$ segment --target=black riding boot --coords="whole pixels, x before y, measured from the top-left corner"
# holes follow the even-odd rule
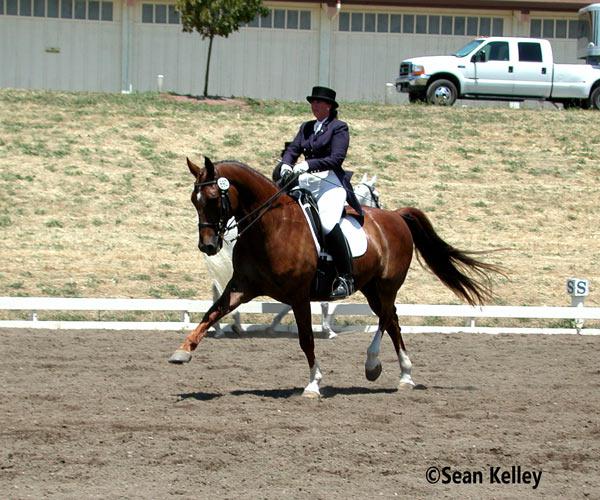
[[[352,274],[352,257],[350,249],[339,224],[336,224],[330,233],[325,236],[326,249],[333,258],[334,264],[338,273],[338,276],[334,282],[330,299],[338,299],[346,297],[350,295],[354,292],[354,280]]]

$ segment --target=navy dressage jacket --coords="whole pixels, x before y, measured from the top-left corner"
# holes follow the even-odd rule
[[[350,183],[352,172],[346,172],[342,167],[349,144],[349,137],[348,124],[335,118],[326,120],[319,131],[315,135],[314,128],[316,120],[308,121],[302,124],[296,136],[286,149],[282,157],[282,163],[293,166],[302,153],[309,166],[309,172],[317,172],[329,170],[333,170],[347,192],[347,202],[362,216],[362,210]]]

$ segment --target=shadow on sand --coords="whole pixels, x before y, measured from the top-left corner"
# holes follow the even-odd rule
[[[347,387],[325,386],[321,388],[321,395],[325,398],[332,398],[338,396],[372,395],[381,394],[390,394],[398,392],[398,388],[373,388],[357,386]],[[301,396],[303,391],[301,387],[294,388],[274,389],[263,389],[233,390],[228,393],[232,396],[245,396],[247,395],[275,399],[286,399]],[[178,394],[178,402],[186,400],[209,401],[223,396],[226,394],[216,393],[195,392]],[[412,389],[414,390],[427,390],[426,386],[419,384]]]

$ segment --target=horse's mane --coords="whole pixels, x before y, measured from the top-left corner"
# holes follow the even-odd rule
[[[214,163],[216,169],[220,166],[229,166],[242,169],[245,172],[251,175],[259,178],[266,181],[271,185],[275,187],[275,185],[272,180],[257,170],[242,162],[237,160],[222,160]]]

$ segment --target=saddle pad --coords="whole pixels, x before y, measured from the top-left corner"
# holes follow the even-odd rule
[[[363,227],[361,226],[356,218],[351,216],[345,216],[342,220],[340,225],[350,247],[353,258],[359,257],[365,254],[367,250],[367,238]]]
[[[355,217],[349,216],[344,216],[341,221],[340,226],[345,237],[350,247],[353,258],[359,257],[366,253],[367,247],[367,240],[366,233]],[[312,217],[308,206],[304,204],[299,199],[299,203],[302,209],[302,212],[309,226],[318,255],[322,251],[320,243],[316,235],[316,230],[313,224]]]

